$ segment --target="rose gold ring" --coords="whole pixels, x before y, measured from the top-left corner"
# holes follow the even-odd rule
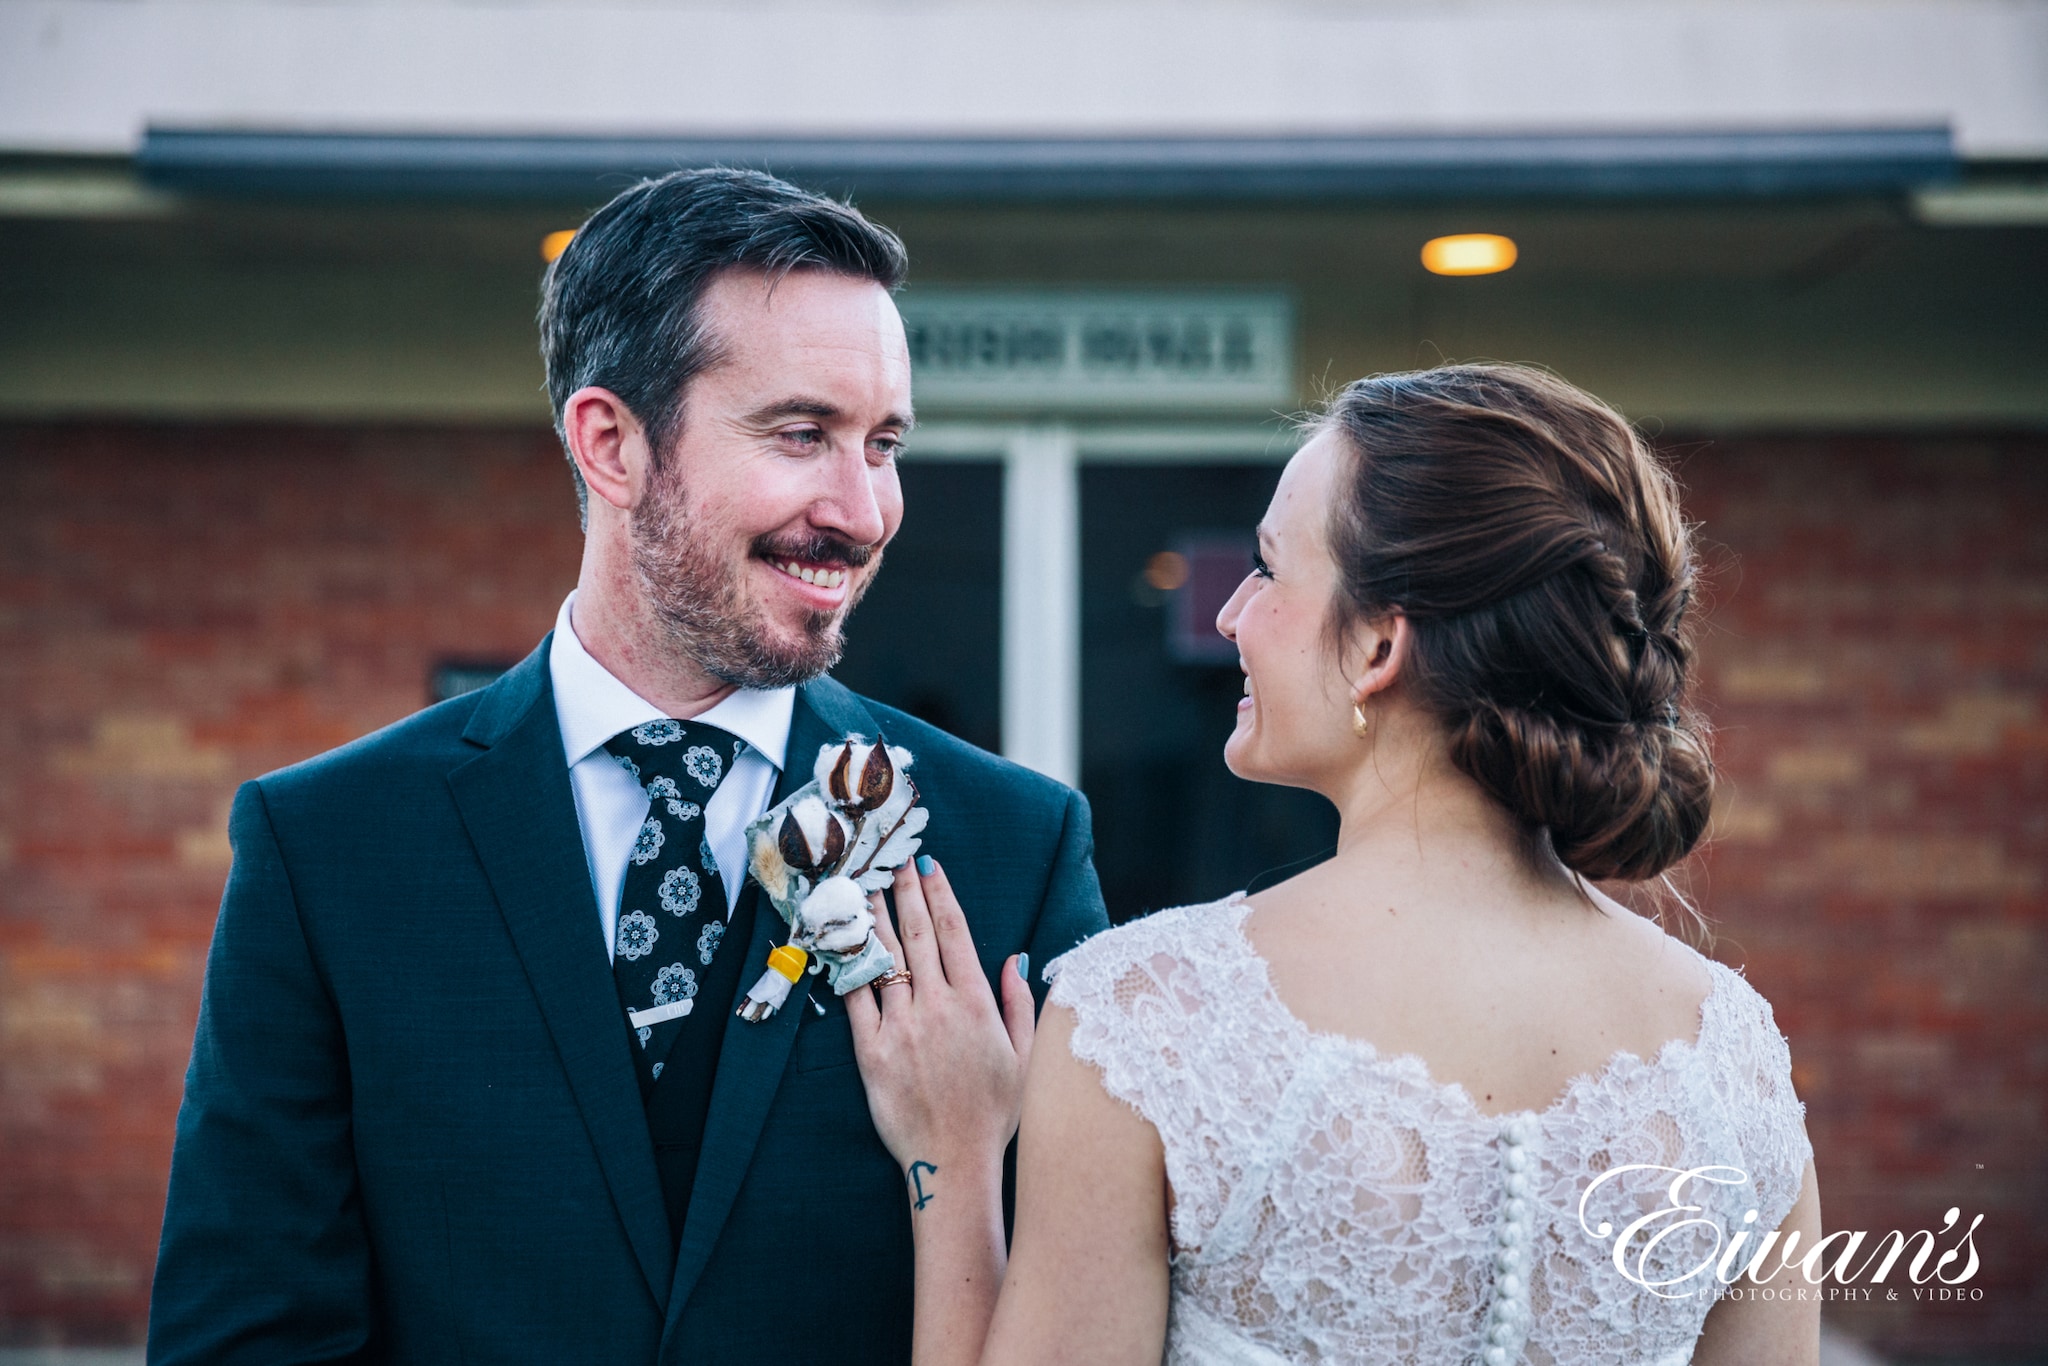
[[[907,969],[895,968],[875,978],[869,985],[878,993],[885,987],[896,984],[911,985],[913,976]]]

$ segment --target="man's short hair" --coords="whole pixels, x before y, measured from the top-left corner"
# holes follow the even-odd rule
[[[757,170],[711,169],[676,172],[637,184],[614,198],[587,221],[545,273],[539,319],[542,352],[556,428],[567,450],[564,409],[568,396],[589,385],[614,392],[645,428],[657,469],[680,429],[687,382],[717,361],[717,339],[707,335],[698,308],[706,287],[722,271],[743,267],[776,276],[798,269],[835,273],[897,290],[908,272],[907,252],[897,235],[870,221],[848,204],[809,192]],[[579,511],[587,515],[588,486],[575,472]]]

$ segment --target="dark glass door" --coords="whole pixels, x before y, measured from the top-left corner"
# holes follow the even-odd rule
[[[1082,593],[1082,783],[1094,809],[1098,867],[1112,918],[1120,921],[1153,909],[1219,897],[1292,862],[1313,858],[1334,846],[1336,819],[1329,803],[1309,793],[1247,783],[1230,774],[1220,757],[1243,688],[1234,650],[1213,633],[1213,615],[1248,564],[1251,533],[1277,483],[1280,465],[1083,465],[1081,481]]]
[[[886,552],[885,567],[847,625],[848,646],[833,676],[854,690],[908,712],[984,748],[1000,752],[1000,696],[1002,469],[997,462],[910,461],[900,469],[906,511],[901,530]]]

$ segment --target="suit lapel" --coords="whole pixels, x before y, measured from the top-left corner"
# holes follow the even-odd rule
[[[488,877],[565,1071],[626,1234],[657,1304],[665,1305],[673,1269],[670,1238],[642,1100],[632,1070],[616,993],[602,941],[553,701],[545,640],[539,650],[489,690],[464,737],[486,748],[448,775],[453,796]]]
[[[691,1202],[677,1255],[668,1311],[668,1333],[672,1334],[731,1212],[777,1090],[813,985],[822,979],[806,975],[774,1017],[759,1023],[732,1022],[724,1036]],[[799,688],[783,770],[772,801],[778,802],[809,780],[819,748],[854,731],[872,737],[879,733],[874,717],[849,690],[826,677]],[[740,982],[743,992],[762,971],[769,946],[786,936],[786,928],[772,907],[760,907]],[[758,887],[749,883],[745,895],[759,896]]]

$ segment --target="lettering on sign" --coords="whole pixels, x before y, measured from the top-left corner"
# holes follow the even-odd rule
[[[919,404],[1027,407],[1270,408],[1293,400],[1293,319],[1290,299],[1278,294],[931,292],[906,293],[901,299]]]

